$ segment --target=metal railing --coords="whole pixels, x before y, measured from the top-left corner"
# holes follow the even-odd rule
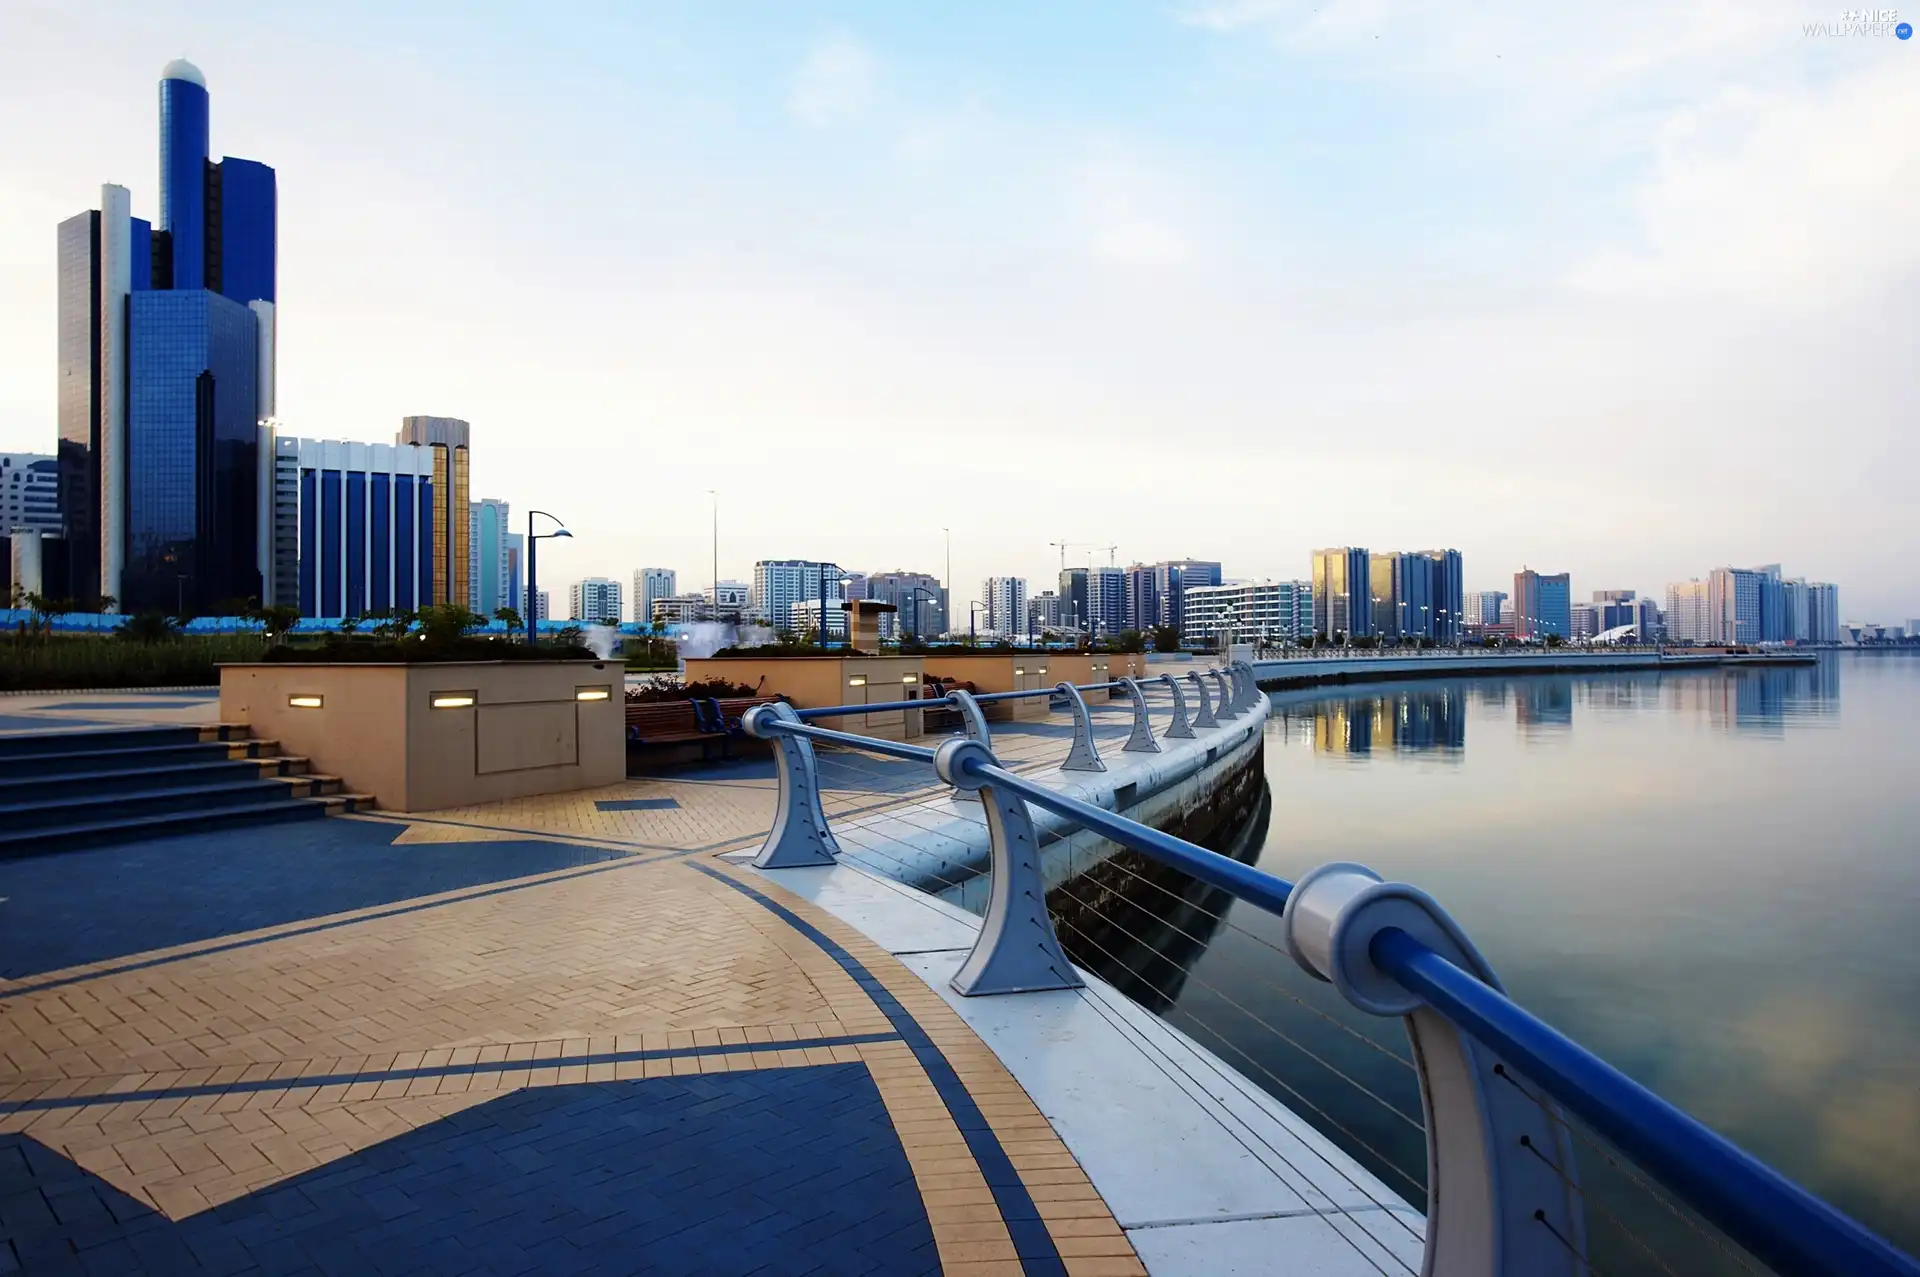
[[[1482,657],[1538,660],[1544,657],[1575,655],[1664,655],[1668,650],[1663,644],[1620,644],[1590,645],[1575,640],[1558,647],[1451,645],[1424,647],[1263,646],[1255,647],[1255,659],[1260,662],[1295,660],[1396,659]]]
[[[927,764],[943,782],[982,801],[990,843],[990,890],[978,939],[950,984],[964,996],[1000,995],[1081,987],[1083,980],[1063,950],[1048,911],[1034,807],[1278,917],[1284,953],[1362,1012],[1403,1019],[1424,1108],[1427,1147],[1425,1275],[1593,1275],[1586,1234],[1586,1198],[1574,1162],[1572,1116],[1634,1161],[1694,1212],[1759,1261],[1781,1273],[1844,1277],[1920,1277],[1920,1263],[1573,1042],[1508,998],[1490,966],[1454,920],[1426,893],[1345,861],[1321,865],[1293,883],[1041,784],[1003,764],[993,751],[982,702],[1061,696],[1074,716],[1074,737],[1063,770],[1104,770],[1081,692],[1122,689],[1133,703],[1134,723],[1125,751],[1159,751],[1142,681],[1125,678],[1108,683],[975,695],[960,691],[929,699],[801,710],[775,703],[748,711],[745,730],[774,746],[779,770],[779,811],[754,865],[768,869],[835,864],[839,850],[821,803],[816,743]],[[1172,690],[1171,739],[1216,730],[1266,708],[1250,662],[1149,680]],[[958,710],[965,734],[931,747],[820,728],[818,719],[942,706]],[[1197,697],[1197,713],[1188,720],[1187,689]]]

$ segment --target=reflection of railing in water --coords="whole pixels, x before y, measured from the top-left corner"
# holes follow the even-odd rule
[[[1232,901],[1232,895],[1127,849],[1048,891],[1048,907],[1069,957],[1148,1009],[1162,1014],[1173,1006],[1193,966],[1204,953]],[[1241,863],[1253,864],[1265,839],[1271,808],[1271,796],[1262,778],[1251,809],[1230,813],[1212,840],[1213,849]]]

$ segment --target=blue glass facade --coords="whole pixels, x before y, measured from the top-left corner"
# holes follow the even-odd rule
[[[299,522],[299,605],[303,616],[319,616],[316,575],[318,560],[318,529],[316,521],[311,518],[301,518]],[[300,508],[304,511],[314,511],[318,495],[318,475],[311,469],[301,472],[299,488]]]
[[[371,543],[376,547],[393,546],[390,506],[392,497],[392,476],[380,472],[370,475],[371,498],[370,503]],[[377,551],[372,555],[370,606],[376,613],[393,607],[391,580],[392,569],[391,556]]]
[[[256,558],[258,468],[256,322],[247,307],[205,290],[151,291],[132,294],[128,371],[127,542],[122,609],[193,607],[204,611],[259,595],[261,587]]]
[[[393,478],[395,486],[393,543],[394,547],[395,595],[393,606],[400,610],[413,610],[419,606],[413,584],[417,570],[415,554],[417,526],[424,523],[430,530],[430,505],[426,506],[429,517],[423,520],[416,516],[416,482],[413,476],[398,475]]]
[[[241,303],[257,300],[275,301],[277,253],[277,179],[274,169],[254,161],[229,157],[207,169],[206,285]]]
[[[173,249],[171,288],[194,289],[205,287],[205,255],[206,233],[205,203],[210,126],[209,96],[204,86],[185,79],[167,78],[160,81],[160,229],[169,232]]]

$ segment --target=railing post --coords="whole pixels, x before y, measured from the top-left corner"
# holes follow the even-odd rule
[[[1061,681],[1054,690],[1065,693],[1069,700],[1069,708],[1074,720],[1074,735],[1068,758],[1060,765],[1062,771],[1081,771],[1104,772],[1107,768],[1100,758],[1094,742],[1089,711],[1078,689],[1071,682]]]
[[[976,741],[953,737],[937,748],[933,767],[941,780],[962,790],[977,790],[985,812],[990,840],[991,877],[987,909],[975,945],[949,984],[964,996],[1078,988],[1084,983],[1062,950],[1046,907],[1044,879],[1040,870],[1039,845],[1025,801],[1015,793],[1003,792],[966,774],[959,765],[966,757],[997,766],[991,751]]]
[[[1282,915],[1282,939],[1287,950],[1310,975],[1329,981],[1355,1006],[1374,1015],[1402,1015],[1412,1044],[1421,1088],[1429,1154],[1425,1273],[1434,1275],[1589,1277],[1583,1212],[1569,1130],[1557,1106],[1522,1089],[1522,1082],[1495,1054],[1433,1010],[1374,964],[1369,952],[1373,938],[1388,927],[1406,932],[1498,991],[1500,986],[1490,967],[1454,921],[1427,894],[1405,884],[1387,883],[1361,865],[1337,862],[1315,868],[1295,883]]]
[[[1264,694],[1259,687],[1257,673],[1252,662],[1242,661],[1237,664],[1243,681],[1245,700],[1244,708],[1253,709],[1260,706]]]
[[[770,721],[800,722],[796,711],[783,701],[750,708],[742,718],[742,728],[751,736],[769,741],[774,749],[777,767],[777,801],[775,817],[765,843],[752,864],[757,868],[791,868],[834,864],[839,849],[828,824],[821,801],[818,768],[810,740],[769,729]]]
[[[1216,681],[1219,687],[1218,706],[1218,716],[1223,719],[1235,716],[1237,709],[1234,703],[1233,690],[1225,673],[1219,669],[1208,671]]]
[[[1177,678],[1172,673],[1164,673],[1159,676],[1159,681],[1164,682],[1171,690],[1174,702],[1174,714],[1172,724],[1164,734],[1170,739],[1192,739],[1195,733],[1187,718],[1185,698]]]
[[[957,688],[948,695],[962,719],[964,739],[976,741],[990,750],[992,746],[990,730],[983,711],[971,693]],[[954,789],[952,796],[957,799],[964,797],[978,797],[964,790]]]
[[[1199,729],[1215,728],[1219,725],[1209,700],[1209,695],[1205,681],[1199,671],[1188,671],[1186,676],[1196,688],[1198,707],[1194,721],[1194,726]]]
[[[1130,676],[1121,679],[1132,702],[1134,715],[1130,737],[1122,748],[1122,752],[1161,752],[1161,748],[1152,731],[1146,697],[1137,679]]]

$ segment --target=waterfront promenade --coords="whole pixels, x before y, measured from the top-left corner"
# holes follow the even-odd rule
[[[746,865],[775,812],[771,767],[744,764],[416,816],[349,816],[0,862],[0,1272],[145,1272],[1220,1273],[1269,1271],[1275,1254],[1330,1275],[1418,1263],[1420,1216],[1235,1072],[1105,986],[1010,998],[962,999],[946,985],[978,932],[977,918],[857,864],[761,873]],[[930,812],[963,822],[972,810],[924,772],[843,753],[826,779],[828,816],[880,846],[922,838]],[[211,706],[185,694],[10,698],[0,732],[207,717]],[[1101,779],[1061,774],[1063,717],[996,733],[996,749],[1020,772],[1085,793],[1142,782],[1132,755]],[[1117,748],[1129,716],[1100,705],[1094,735]]]

